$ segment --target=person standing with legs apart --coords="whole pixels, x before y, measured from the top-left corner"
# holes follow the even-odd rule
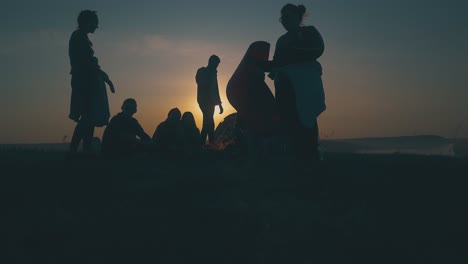
[[[203,146],[206,142],[207,135],[210,143],[213,143],[214,139],[214,131],[215,127],[213,115],[214,115],[215,108],[218,104],[220,110],[219,114],[222,114],[224,110],[223,109],[219,94],[219,91],[217,79],[217,68],[220,62],[219,56],[213,55],[209,59],[208,66],[198,69],[196,76],[197,88],[197,100],[200,108],[203,114],[203,122],[200,141]]]
[[[70,146],[70,152],[73,153],[77,152],[80,142],[83,141],[83,148],[86,152],[90,150],[95,127],[107,125],[110,115],[105,83],[109,85],[111,92],[115,93],[114,87],[107,74],[101,70],[92,48],[92,44],[88,37],[88,33],[94,33],[98,26],[98,17],[95,11],[85,10],[80,12],[78,19],[78,28],[72,34],[69,43],[69,56],[71,67],[71,73],[72,77],[71,84],[72,89],[70,111],[69,118],[77,123],[73,135]]]

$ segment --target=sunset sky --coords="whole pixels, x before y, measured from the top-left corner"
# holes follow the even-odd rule
[[[75,1],[53,0],[31,1],[18,0],[2,2],[0,24],[0,91],[1,115],[0,143],[42,143],[61,142],[65,135],[71,137],[75,123],[67,118],[71,95],[68,52],[68,39],[77,26],[76,17],[82,9],[97,10],[100,21],[98,30],[90,36],[101,66],[110,76],[116,86],[117,94],[108,94],[112,115],[118,113],[123,99],[131,97],[138,101],[138,112],[135,116],[148,134],[152,135],[156,126],[165,119],[169,110],[174,107],[194,113],[201,128],[201,113],[196,102],[195,74],[198,68],[206,65],[210,55],[216,54],[222,59],[217,73],[225,114],[216,116],[217,122],[234,111],[225,97],[226,84],[251,42],[259,40],[271,42],[271,57],[276,39],[285,32],[278,20],[281,7],[289,1],[280,0],[231,1],[177,0],[169,1],[85,0]],[[323,78],[328,110],[319,117],[321,138],[348,138],[432,134],[453,138],[458,131],[458,136],[468,137],[468,2],[463,0],[436,1],[432,0],[317,0],[290,3],[306,5],[309,13],[303,24],[317,26],[325,41],[325,52],[320,61],[323,67]],[[267,81],[270,88],[274,90],[273,82]],[[102,133],[101,129],[96,131],[99,138]]]

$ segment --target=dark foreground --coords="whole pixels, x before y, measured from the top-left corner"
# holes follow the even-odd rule
[[[14,152],[0,154],[2,173],[0,178],[3,218],[1,228],[2,238],[7,240],[6,255],[10,260],[1,263],[360,263],[364,261],[375,263],[468,263],[466,258],[468,161],[460,159],[392,155],[384,156],[345,155],[331,156],[320,164],[306,168],[298,168],[279,159],[264,162],[252,168],[241,161],[219,156],[203,156],[196,160],[179,161],[147,158],[140,160],[64,160],[63,153]]]

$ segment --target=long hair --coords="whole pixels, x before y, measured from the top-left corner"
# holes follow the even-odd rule
[[[193,114],[190,112],[184,112],[181,119],[183,124],[185,128],[197,128],[195,120]]]
[[[282,7],[281,11],[281,15],[283,15],[288,10],[300,16],[302,22],[303,19],[306,14],[306,7],[303,5],[295,5],[289,3]],[[283,18],[280,18],[280,22],[281,20]]]

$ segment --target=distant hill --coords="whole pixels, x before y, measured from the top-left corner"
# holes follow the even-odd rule
[[[324,151],[335,152],[381,154],[397,153],[431,155],[455,156],[454,145],[453,140],[447,139],[439,136],[427,135],[422,135],[420,136],[408,136],[394,137],[372,138],[340,139],[342,140],[326,140],[322,142]]]

